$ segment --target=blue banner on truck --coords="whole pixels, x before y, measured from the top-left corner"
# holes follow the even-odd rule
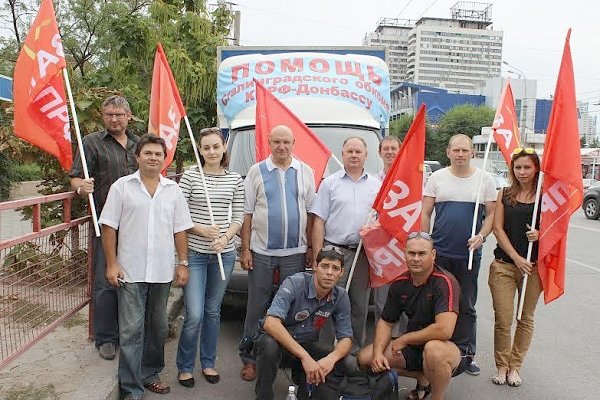
[[[271,91],[275,96],[281,99],[306,96],[325,98],[348,102],[366,110],[378,121],[388,121],[390,110],[389,74],[385,62],[378,58],[349,54],[341,55],[317,53],[280,53],[244,58],[232,58],[223,62],[219,68],[217,100],[226,119],[231,122],[241,110],[255,104],[255,91],[253,78],[255,78]]]

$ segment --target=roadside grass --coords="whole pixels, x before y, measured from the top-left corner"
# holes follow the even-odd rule
[[[9,389],[6,393],[6,400],[45,400],[50,399],[54,400],[59,399],[59,396],[56,394],[54,385],[50,384],[45,385],[41,387],[36,387],[32,384],[28,385],[29,386],[18,385]]]

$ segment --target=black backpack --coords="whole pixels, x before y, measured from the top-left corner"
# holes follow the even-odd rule
[[[316,387],[311,390],[312,399],[317,400],[398,400],[398,374],[394,369],[377,374],[362,371],[349,375],[341,375],[333,371],[327,378],[325,382]]]

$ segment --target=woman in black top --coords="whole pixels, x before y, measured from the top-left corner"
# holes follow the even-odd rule
[[[494,355],[498,372],[492,379],[493,384],[502,385],[507,383],[511,386],[520,386],[522,382],[519,371],[532,339],[534,324],[533,315],[541,290],[541,283],[536,267],[538,230],[530,228],[533,212],[537,182],[539,177],[540,163],[538,156],[532,148],[517,148],[513,153],[509,171],[510,185],[499,192],[496,204],[493,228],[498,244],[494,252],[495,258],[490,267],[489,281],[495,314],[494,345]],[[524,274],[529,274],[525,295],[521,320],[517,322],[514,338],[511,345],[511,327],[514,316],[515,295],[521,293]],[[526,259],[529,241],[534,241],[531,262]]]

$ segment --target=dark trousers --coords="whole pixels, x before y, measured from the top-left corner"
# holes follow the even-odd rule
[[[262,333],[257,339],[255,346],[257,377],[255,389],[256,400],[274,400],[273,386],[276,376],[278,368],[292,368],[292,380],[298,385],[298,399],[303,400],[308,399],[308,393],[305,373],[302,367],[301,361],[283,347],[272,337],[266,333]],[[327,355],[333,350],[333,346],[320,342],[307,342],[301,344],[316,362]],[[345,374],[358,369],[355,356],[347,356],[336,364],[335,369],[341,373]]]
[[[286,278],[296,273],[304,271],[305,267],[305,253],[294,254],[287,256],[268,256],[254,252],[252,252],[253,264],[253,269],[248,272],[248,291],[246,312],[242,342],[248,338],[253,338],[258,333],[259,327],[259,320],[264,317],[266,312],[270,305],[273,297],[279,286]],[[255,363],[252,354],[240,348],[240,357],[244,363]],[[273,278],[275,269],[279,269],[279,280],[274,285]]]
[[[477,317],[475,307],[477,299],[478,289],[478,277],[481,259],[480,257],[474,257],[471,271],[468,270],[468,259],[456,259],[437,255],[435,261],[436,265],[448,271],[454,275],[461,287],[460,314],[460,318],[466,318],[470,327],[469,336],[469,346],[472,354],[476,353]]]
[[[95,271],[95,277],[93,285],[93,294],[94,310],[93,327],[96,348],[105,343],[111,343],[118,344],[119,335],[117,289],[106,280],[106,261],[102,245],[101,238],[94,236],[92,240],[93,250],[93,260]]]

